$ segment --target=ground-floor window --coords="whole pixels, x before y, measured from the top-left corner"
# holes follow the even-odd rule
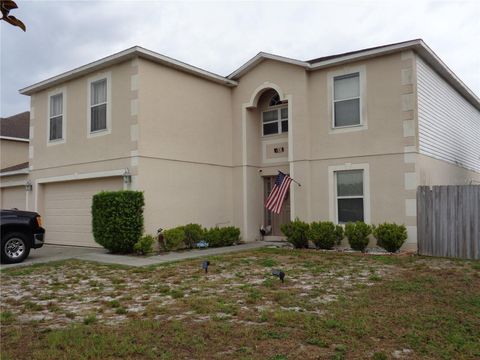
[[[337,218],[339,223],[343,223],[359,221],[364,221],[364,170],[348,170],[344,171],[335,171],[336,183],[336,202]]]

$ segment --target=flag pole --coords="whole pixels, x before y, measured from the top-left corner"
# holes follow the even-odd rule
[[[300,183],[291,177],[289,178],[294,182],[300,187],[302,186]],[[284,175],[285,175],[283,172],[277,169],[278,172]]]

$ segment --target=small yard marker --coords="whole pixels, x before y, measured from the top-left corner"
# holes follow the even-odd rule
[[[282,271],[277,269],[273,269],[275,270],[272,270],[272,275],[273,275],[279,278],[282,282],[283,283],[284,283],[285,273]]]
[[[206,270],[205,271],[205,273],[208,273],[208,268],[210,264],[210,262],[206,260],[207,261],[203,261],[202,264],[202,269]]]

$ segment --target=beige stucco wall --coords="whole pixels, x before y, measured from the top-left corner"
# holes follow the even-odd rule
[[[28,142],[8,140],[4,139],[0,139],[0,169],[23,163],[28,162],[28,148],[29,144]]]
[[[418,184],[421,185],[427,185],[431,186],[436,185],[457,185],[480,184],[480,173],[475,172],[456,165],[421,154],[417,154]]]
[[[140,59],[138,79],[138,182],[135,187],[145,192],[145,232],[155,234],[158,227],[167,228],[193,222],[199,223],[204,226],[227,225],[239,225],[233,221],[232,212],[233,195],[232,186],[232,125],[231,88],[148,61]]]
[[[230,167],[196,164],[185,162],[144,158],[139,159],[139,168],[138,189],[144,191],[145,197],[145,233],[155,234],[158,228],[169,228],[190,223],[198,223],[206,227],[233,225],[232,216],[232,173]]]
[[[130,135],[130,126],[132,122],[131,109],[131,101],[135,94],[130,87],[131,76],[136,70],[128,61],[91,74],[34,94],[31,99],[32,116],[31,125],[35,134],[30,145],[33,147],[31,163],[33,170],[51,169],[66,165],[79,164],[129,157],[132,146]],[[102,136],[92,137],[87,137],[88,101],[88,80],[96,75],[110,73],[111,79],[111,121],[111,133]],[[56,144],[49,144],[47,140],[48,122],[48,93],[64,88],[66,92],[66,142]]]
[[[232,161],[232,129],[231,88],[145,60],[139,59],[139,149],[139,156],[167,159],[172,159],[231,166]]]

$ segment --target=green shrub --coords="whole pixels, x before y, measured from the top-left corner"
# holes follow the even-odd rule
[[[232,226],[228,226],[230,227],[226,227],[220,228],[223,241],[223,245],[221,246],[231,246],[239,242],[240,240],[240,229],[236,227]]]
[[[344,234],[344,228],[340,225],[335,225],[335,241],[336,245],[340,245],[345,235]]]
[[[309,229],[308,234],[308,238],[315,244],[317,248],[326,249],[331,249],[335,245],[336,239],[335,226],[332,222],[328,221],[321,222],[312,222]]]
[[[293,221],[289,223],[281,225],[281,230],[283,234],[287,237],[287,241],[291,243],[295,248],[308,248],[308,237],[309,225],[302,221],[297,218]]]
[[[185,246],[184,239],[185,241],[185,235],[184,226],[180,226],[175,228],[165,230],[163,233],[165,250],[169,251],[183,249]]]
[[[201,225],[192,223],[184,226],[185,237],[184,241],[186,246],[189,248],[194,248],[197,243],[203,238],[203,230]]]
[[[92,213],[92,225],[93,235],[96,242],[105,248],[115,253],[131,253],[135,244],[136,244],[142,235],[144,222],[143,214],[144,200],[143,192],[135,191],[114,191],[112,192],[101,192],[93,196],[91,211]]]
[[[355,250],[364,251],[369,242],[368,235],[372,234],[372,230],[371,226],[360,221],[353,223],[347,223],[345,227],[345,234],[347,237],[351,248]]]
[[[404,243],[408,237],[406,227],[403,225],[398,225],[394,223],[384,223],[373,227],[373,234],[377,240],[377,245],[381,247],[390,252],[395,252],[399,250]]]
[[[141,238],[134,246],[134,251],[136,252],[144,255],[152,252],[153,250],[153,243],[155,242],[155,238],[151,235],[145,235],[141,237]]]
[[[204,229],[204,239],[208,244],[209,247],[217,247],[222,245],[220,245],[222,242],[220,228],[216,227],[208,229]]]
[[[236,244],[240,239],[240,229],[232,226],[230,227],[224,227],[222,228],[216,227],[204,230],[204,239],[208,244],[209,247],[215,247],[230,246]]]

